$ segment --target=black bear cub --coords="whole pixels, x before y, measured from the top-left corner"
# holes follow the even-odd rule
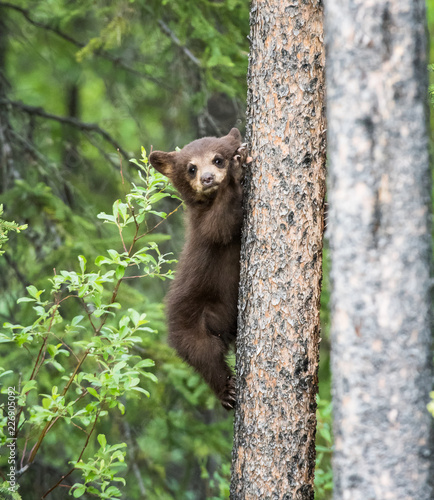
[[[177,268],[176,276],[167,296],[167,311],[169,331],[169,343],[183,359],[196,369],[210,386],[226,409],[232,409],[235,404],[235,391],[233,375],[225,359],[231,343],[235,339],[237,327],[237,306],[239,273],[240,239],[242,216],[242,190],[241,183],[242,165],[247,159],[247,153],[238,129],[233,128],[228,135],[220,138],[206,137],[192,142],[179,151],[169,152],[155,151],[150,156],[151,165],[171,180],[187,205],[187,237]]]

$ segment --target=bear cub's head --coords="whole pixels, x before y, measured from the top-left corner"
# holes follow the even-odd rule
[[[242,151],[241,134],[237,128],[232,128],[228,135],[220,138],[212,137],[207,137],[193,141],[179,151],[168,152],[158,151],[152,152],[149,159],[152,166],[161,173],[169,178],[187,203],[201,202],[214,198],[220,186],[225,184],[232,178],[239,180],[241,169],[241,157],[245,156]]]

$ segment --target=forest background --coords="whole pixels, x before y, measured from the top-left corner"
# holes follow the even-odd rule
[[[223,411],[200,377],[176,357],[166,343],[163,300],[183,238],[182,210],[178,199],[146,163],[146,153],[153,149],[173,150],[202,135],[225,135],[233,125],[244,131],[249,40],[249,4],[248,0],[92,1],[45,0],[0,2],[0,138],[1,152],[0,203],[4,205],[3,218],[28,227],[19,233],[11,230],[0,257],[0,323],[4,325],[0,338],[3,425],[2,450],[7,450],[7,388],[15,386],[18,409],[22,407],[18,445],[19,494],[24,498],[40,498],[71,470],[64,482],[75,496],[85,498],[228,499],[233,416]],[[325,242],[317,447],[316,498],[330,499],[332,486],[330,459],[332,442],[330,393],[327,238]],[[82,385],[70,388],[76,399],[62,393],[79,358],[86,353],[97,332],[105,335],[105,345],[97,345],[82,365]],[[427,0],[428,30],[434,31],[434,0]],[[0,453],[1,480],[6,480],[8,453]],[[49,493],[48,498],[66,498],[65,488],[58,486]],[[60,302],[64,291],[80,299]],[[140,251],[129,251],[142,235]],[[107,346],[119,342],[118,351],[107,352]],[[144,219],[145,228],[138,232],[136,224]],[[42,345],[46,356],[38,357]],[[101,322],[89,321],[92,314]],[[2,494],[9,498],[5,485]]]

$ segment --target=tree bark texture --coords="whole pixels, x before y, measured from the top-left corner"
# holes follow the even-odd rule
[[[251,45],[247,120],[250,149],[254,161],[247,175],[239,305],[239,324],[237,344],[237,364],[238,386],[231,493],[231,499],[313,499],[319,326],[319,307],[321,275],[325,165],[324,58],[321,1],[295,2],[287,0],[253,0],[251,10]]]
[[[329,192],[329,231],[332,267],[332,359],[335,450],[334,457],[334,499],[339,500],[427,500],[433,498],[429,469],[433,459],[430,432],[431,418],[426,408],[432,383],[430,309],[430,191],[431,187],[426,130],[426,75],[425,6],[423,0],[326,0],[328,143],[330,167]]]

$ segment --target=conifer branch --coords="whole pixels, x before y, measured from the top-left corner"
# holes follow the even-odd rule
[[[101,136],[104,140],[114,146],[115,150],[119,150],[120,154],[126,159],[129,160],[130,156],[108,132],[94,123],[83,122],[75,118],[56,115],[47,112],[41,107],[31,106],[18,101],[13,101],[6,99],[0,99],[0,104],[7,105],[20,110],[30,115],[38,116],[64,124],[72,126],[86,132],[95,132]]]

